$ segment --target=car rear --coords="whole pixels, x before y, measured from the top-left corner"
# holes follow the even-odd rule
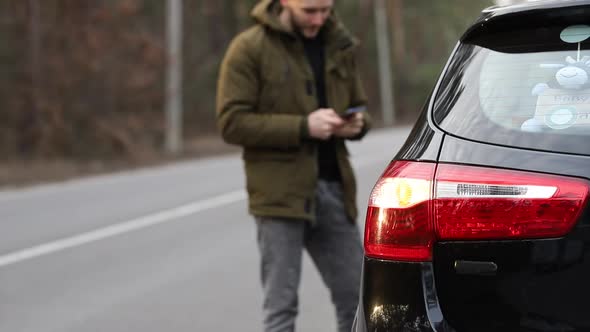
[[[377,182],[369,198],[365,226],[365,257],[359,307],[354,331],[590,331],[589,299],[590,293],[590,217],[588,198],[590,187],[590,85],[560,85],[554,79],[556,71],[573,64],[590,66],[590,40],[578,35],[590,34],[590,27],[584,28],[590,14],[590,1],[543,1],[533,4],[485,11],[479,21],[463,36],[407,142]]]

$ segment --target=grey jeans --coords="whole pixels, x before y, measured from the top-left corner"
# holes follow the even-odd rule
[[[344,209],[342,189],[340,183],[319,181],[316,195],[317,221],[313,225],[306,221],[282,218],[256,217],[258,242],[261,258],[261,278],[263,289],[264,332],[290,332],[295,330],[295,321],[298,311],[298,287],[300,282],[303,247],[307,250],[330,292],[332,301],[335,306],[339,332],[350,332],[358,300],[358,292],[360,284],[360,273],[363,254],[358,226],[350,221]]]

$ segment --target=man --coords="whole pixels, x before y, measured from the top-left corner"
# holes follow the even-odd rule
[[[242,146],[249,199],[249,210],[256,220],[261,261],[261,276],[264,295],[263,311],[265,331],[293,331],[298,308],[297,292],[301,273],[302,248],[307,250],[329,290],[336,309],[339,331],[350,331],[357,304],[362,251],[356,219],[356,185],[344,140],[362,138],[369,128],[369,117],[364,111],[345,117],[348,108],[365,105],[366,98],[358,75],[354,51],[358,45],[333,14],[333,0],[262,0],[251,13],[258,24],[239,35],[233,40],[222,63],[218,85],[217,108],[218,125],[226,142]]]

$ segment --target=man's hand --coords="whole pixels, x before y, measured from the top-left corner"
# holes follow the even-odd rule
[[[320,109],[309,114],[308,119],[308,125],[309,135],[313,138],[324,140],[328,140],[335,132],[337,130],[345,124],[345,121],[332,109]]]
[[[357,113],[345,122],[339,127],[334,131],[334,135],[338,137],[345,138],[351,138],[356,136],[360,134],[363,128],[364,124],[364,118],[363,113]]]

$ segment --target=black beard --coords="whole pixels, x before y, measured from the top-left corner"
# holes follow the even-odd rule
[[[289,17],[290,23],[294,33],[299,36],[308,39],[304,34],[301,28],[297,23],[295,19],[295,16],[292,10],[293,9],[287,8],[289,7],[284,7],[283,10],[287,10],[289,14]],[[314,39],[316,38],[322,33],[323,27],[321,27],[318,36],[310,39]]]

